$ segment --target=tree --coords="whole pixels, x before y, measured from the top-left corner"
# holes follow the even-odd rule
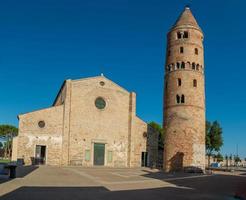
[[[9,139],[5,142],[3,147],[4,151],[4,157],[6,158],[10,158],[11,157],[12,149],[12,142],[11,138]]]
[[[12,136],[16,136],[18,133],[18,128],[16,128],[16,127],[12,125],[8,125],[4,124],[5,125],[0,125],[0,136],[6,136],[8,134],[12,134]]]
[[[241,160],[239,156],[237,155],[234,156],[234,160],[236,164],[237,165],[240,161],[241,163]]]
[[[206,151],[208,158],[208,166],[210,166],[210,158],[214,152],[219,152],[221,147],[223,144],[222,132],[222,128],[221,128],[219,123],[216,121],[215,121],[212,123],[211,123],[208,121],[206,121]]]
[[[6,158],[11,156],[12,146],[12,139],[15,135],[16,137],[18,133],[18,128],[14,127],[16,126],[10,125],[4,124],[6,125],[0,125],[0,136],[4,136],[6,138],[6,142],[4,144],[4,148],[3,146],[4,152],[4,157]]]
[[[3,144],[0,140],[0,149],[4,148],[3,147]]]
[[[223,161],[223,157],[221,153],[219,151],[216,156],[215,154],[215,158],[217,159],[217,162],[222,162]]]
[[[159,133],[158,142],[158,147],[159,149],[163,149],[164,134],[164,130],[161,125],[153,121],[147,124],[153,128],[153,129]]]

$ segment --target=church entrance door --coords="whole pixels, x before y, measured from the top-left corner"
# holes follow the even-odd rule
[[[94,165],[104,165],[105,149],[105,144],[98,143],[94,143]]]
[[[41,165],[45,164],[46,158],[46,146],[42,145],[36,145],[35,161],[35,164]]]

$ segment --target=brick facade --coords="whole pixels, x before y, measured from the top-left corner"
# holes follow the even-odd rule
[[[152,165],[156,164],[158,144],[158,134],[142,120],[136,116],[136,94],[133,92],[129,92],[103,76],[74,80],[66,80],[63,85],[52,107],[50,108],[19,115],[19,133],[14,151],[15,158],[12,160],[23,159],[26,164],[31,164],[33,156],[34,158],[36,145],[42,145],[46,147],[46,164],[51,165],[71,165],[94,166],[94,143],[105,144],[104,166],[113,167],[141,167],[142,152],[148,152],[148,165]],[[98,109],[95,105],[95,101],[98,97],[102,97],[106,103],[105,109]],[[45,127],[41,129],[38,125],[39,121],[45,121]]]
[[[189,8],[185,8],[185,9],[167,35],[167,50],[165,70],[164,97],[164,126],[166,133],[164,143],[164,165],[165,171],[175,171],[182,170],[186,167],[197,167],[203,170],[205,169],[205,99],[204,76],[204,65],[203,42],[203,33],[192,14]]]

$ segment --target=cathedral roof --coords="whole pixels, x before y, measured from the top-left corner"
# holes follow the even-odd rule
[[[172,28],[174,28],[182,26],[192,26],[197,28],[201,30],[201,29],[198,24],[189,7],[185,7],[184,11],[181,14],[177,20]]]

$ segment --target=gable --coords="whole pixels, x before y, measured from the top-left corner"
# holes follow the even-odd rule
[[[100,88],[111,89],[125,94],[129,95],[129,92],[125,89],[109,79],[103,76],[98,76],[94,77],[84,78],[82,79],[72,80],[73,86],[77,86],[92,87],[96,87]]]

